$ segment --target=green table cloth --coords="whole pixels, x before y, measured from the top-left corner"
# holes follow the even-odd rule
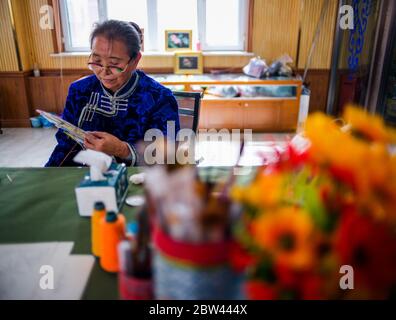
[[[89,218],[79,216],[74,189],[88,171],[88,168],[0,168],[0,244],[63,241],[70,241],[74,242],[72,254],[91,254],[91,223]],[[119,299],[118,290],[117,275],[103,271],[96,260],[82,298],[87,299]],[[228,176],[230,168],[209,168],[198,170],[202,180],[219,180]],[[127,222],[134,220],[137,212],[135,208],[124,205],[121,211],[126,217]],[[142,187],[130,184],[127,196],[144,193]],[[141,168],[128,168],[128,176],[140,172]]]
[[[84,218],[79,216],[75,197],[74,188],[88,171],[88,168],[31,168],[27,169],[7,168],[0,168],[0,243],[24,243],[62,241],[74,241],[73,254],[91,254],[91,225],[90,218]],[[82,299],[118,299],[117,275],[108,273],[102,270],[96,259]],[[125,215],[127,220],[133,220],[137,210],[125,205],[121,211]],[[141,194],[144,190],[140,187],[129,184],[128,195]],[[139,168],[129,168],[128,176],[138,172]]]

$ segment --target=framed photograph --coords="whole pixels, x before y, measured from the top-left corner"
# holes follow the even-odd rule
[[[175,66],[174,73],[177,74],[202,74],[203,72],[203,62],[202,53],[200,52],[179,52],[175,53]]]
[[[165,33],[165,50],[168,51],[192,50],[192,30],[166,30]]]

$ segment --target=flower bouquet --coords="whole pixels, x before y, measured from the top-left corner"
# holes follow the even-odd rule
[[[314,114],[308,118],[304,133],[295,137],[288,145],[285,151],[278,153],[278,160],[274,164],[259,168],[253,180],[247,184],[233,188],[231,197],[243,207],[243,213],[234,231],[238,242],[231,259],[235,268],[245,271],[248,279],[245,286],[247,297],[251,299],[381,299],[395,297],[396,291],[396,156],[391,148],[396,141],[395,131],[385,126],[381,118],[368,114],[354,106],[349,106],[343,115],[344,125],[323,114]]]

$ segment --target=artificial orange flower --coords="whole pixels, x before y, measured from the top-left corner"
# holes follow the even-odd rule
[[[394,270],[396,263],[396,155],[390,148],[389,143],[396,143],[396,131],[385,127],[383,120],[360,109],[348,107],[344,115],[348,126],[341,127],[331,118],[323,114],[311,114],[307,120],[305,136],[311,144],[303,155],[297,153],[290,147],[280,154],[276,164],[260,168],[252,183],[239,189],[238,200],[255,214],[245,216],[245,233],[240,235],[246,249],[254,258],[252,268],[265,260],[274,274],[272,278],[258,271],[250,288],[254,298],[269,298],[298,297],[305,299],[325,298],[389,297],[396,287],[396,278]],[[339,288],[339,267],[344,264],[353,265],[356,278],[356,292],[347,294]]]
[[[260,172],[252,184],[246,187],[234,187],[232,191],[233,198],[243,203],[251,206],[255,206],[261,208],[265,208],[275,206],[279,204],[279,200],[281,199],[282,185],[284,183],[282,174],[274,172],[269,174],[265,172]]]
[[[312,245],[311,241],[313,230],[313,225],[311,220],[307,213],[301,209],[294,207],[282,207],[269,213],[264,213],[256,220],[252,224],[253,239],[256,241],[257,245],[274,256],[275,262],[282,264],[289,265],[293,268],[302,269],[311,265],[313,261]]]
[[[357,138],[353,131],[345,131],[338,127],[332,119],[322,114],[314,114],[308,119],[306,129],[306,136],[311,141],[310,160],[314,164],[328,168],[336,180],[340,181],[354,190],[357,196],[363,198],[367,198],[374,188],[383,186],[390,181],[389,177],[391,168],[391,157],[388,151],[385,141],[391,141],[391,135],[382,123],[375,116],[367,115],[364,111],[353,108],[347,108],[346,114],[351,122],[351,128],[354,124],[354,130],[360,130],[361,127],[365,131],[374,132],[372,138],[364,140]],[[373,123],[371,128],[369,119],[373,119]]]
[[[340,129],[330,118],[321,113],[317,113],[308,118],[307,122],[305,136],[311,141],[311,145],[309,154],[311,162],[318,165],[324,165],[331,168],[342,168],[341,171],[346,172],[353,177],[353,182],[357,173],[361,172],[365,163],[362,159],[367,159],[367,147],[365,143],[342,131]]]

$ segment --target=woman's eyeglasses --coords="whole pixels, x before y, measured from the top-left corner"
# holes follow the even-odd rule
[[[105,69],[109,69],[112,75],[117,75],[125,72],[128,66],[132,59],[131,57],[130,59],[125,66],[126,67],[121,68],[117,66],[107,65],[109,66],[104,66],[101,64],[93,62],[88,62],[87,64],[89,69],[95,73],[99,74],[100,73]]]

